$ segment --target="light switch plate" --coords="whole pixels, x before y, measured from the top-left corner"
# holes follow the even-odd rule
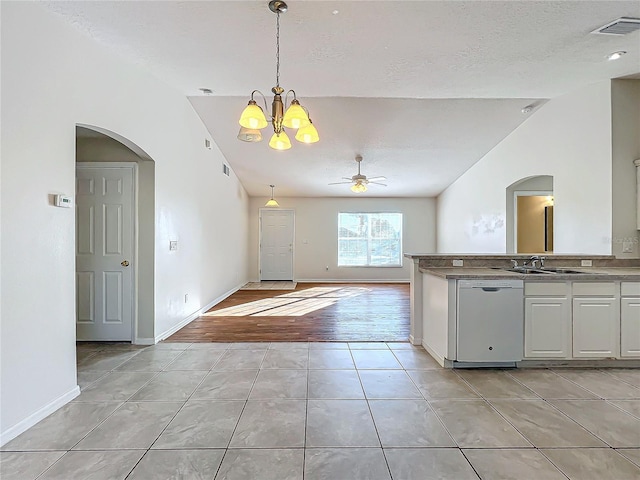
[[[622,246],[622,252],[625,253],[633,253],[633,242],[628,240],[627,241],[623,241]]]
[[[172,251],[177,251],[178,249],[178,242],[176,241],[170,241],[169,250]]]
[[[592,267],[593,265],[592,260],[581,260],[581,266],[584,267]]]
[[[463,260],[457,259],[456,261],[455,258],[452,262],[452,265],[455,267],[462,267],[463,265]]]

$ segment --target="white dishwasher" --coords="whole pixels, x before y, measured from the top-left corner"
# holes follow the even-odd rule
[[[456,361],[463,362],[505,363],[519,361],[523,359],[524,322],[523,280],[458,280],[457,297],[457,350]]]

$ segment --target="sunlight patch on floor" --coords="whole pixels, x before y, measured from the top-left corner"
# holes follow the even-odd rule
[[[335,304],[339,299],[357,296],[371,290],[361,287],[314,287],[311,288],[251,302],[205,313],[202,317],[247,316],[301,316]]]

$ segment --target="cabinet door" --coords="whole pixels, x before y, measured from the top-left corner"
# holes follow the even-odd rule
[[[640,298],[621,298],[621,357],[640,357]]]
[[[619,311],[617,299],[609,297],[593,297],[589,298],[573,298],[573,357],[582,358],[602,358],[617,357],[619,350]]]
[[[525,298],[525,321],[524,348],[525,358],[571,358],[571,321],[569,300],[565,297],[546,298],[535,297],[533,298]]]

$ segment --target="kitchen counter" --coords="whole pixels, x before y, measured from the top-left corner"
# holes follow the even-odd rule
[[[625,267],[621,268],[613,267],[599,267],[595,268],[585,267],[570,267],[585,273],[573,273],[524,274],[515,272],[511,272],[500,268],[482,267],[434,267],[432,268],[418,268],[419,272],[434,275],[441,278],[448,279],[521,279],[526,281],[541,282],[545,282],[563,280],[586,281],[604,280],[613,281],[617,280],[634,281],[640,281],[640,268],[633,268]]]
[[[434,255],[405,254],[414,263],[411,275],[411,343],[423,346],[442,366],[454,366],[462,357],[458,352],[460,293],[461,285],[476,281],[519,282],[524,286],[523,306],[525,310],[524,363],[534,361],[590,361],[599,366],[607,360],[628,366],[630,359],[640,359],[640,344],[637,337],[640,330],[640,259],[618,259],[609,255],[545,255],[545,267],[580,271],[585,273],[549,273],[527,274],[509,271],[513,259],[521,266],[531,255]],[[597,346],[605,339],[612,340],[601,349]],[[514,343],[523,345],[523,338]],[[551,345],[558,338],[558,345]]]

